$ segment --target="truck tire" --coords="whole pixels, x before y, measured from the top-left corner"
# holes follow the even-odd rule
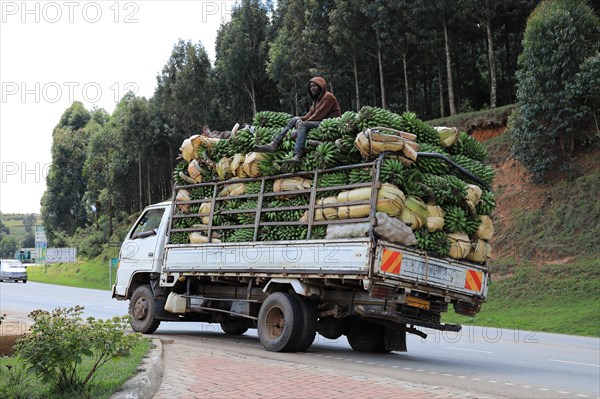
[[[226,334],[231,335],[241,335],[245,333],[249,329],[248,324],[245,320],[240,320],[230,319],[220,323],[221,328]]]
[[[360,319],[358,319],[353,324],[347,334],[348,341],[353,350],[364,352],[386,352],[385,346],[384,327],[375,323]]]
[[[129,314],[132,318],[130,323],[134,331],[146,334],[151,334],[160,326],[160,320],[155,319],[156,307],[152,291],[149,285],[140,285],[135,290],[130,300],[129,307]]]
[[[319,319],[317,325],[317,332],[324,337],[328,339],[334,340],[339,338],[344,334],[345,324],[343,319],[339,319],[332,317],[325,317]]]
[[[280,352],[291,352],[296,350],[303,328],[302,324],[303,314],[300,303],[291,295],[283,292],[275,292],[268,296],[261,306],[258,317],[258,336],[263,347],[269,351]]]
[[[310,348],[315,339],[317,328],[317,313],[315,304],[305,297],[298,295],[293,295],[293,297],[298,303],[302,312],[302,327],[300,337],[293,351],[304,352]]]

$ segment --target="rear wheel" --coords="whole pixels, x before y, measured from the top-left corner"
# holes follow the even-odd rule
[[[226,334],[231,335],[241,335],[245,333],[249,328],[248,324],[246,320],[242,320],[228,319],[228,320],[221,322],[220,325],[222,329]]]
[[[367,352],[386,352],[385,347],[384,326],[364,320],[359,319],[354,322],[347,335],[350,346],[356,351]]]
[[[25,279],[21,281],[24,283],[27,283],[27,280]]]
[[[289,294],[280,292],[275,292],[267,297],[259,310],[257,330],[260,341],[264,348],[270,351],[279,352],[287,352],[296,351],[302,334],[302,327],[303,313],[299,302]]]
[[[304,352],[311,346],[315,338],[317,329],[317,313],[315,304],[306,298],[295,294],[293,297],[298,303],[302,312],[301,333],[295,348],[295,351]]]
[[[149,285],[142,285],[137,287],[130,300],[129,309],[129,315],[132,317],[131,322],[132,329],[136,332],[147,334],[153,333],[160,326],[160,320],[155,319],[156,307],[152,291]]]

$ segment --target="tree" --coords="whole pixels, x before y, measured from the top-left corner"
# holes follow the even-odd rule
[[[88,221],[85,206],[82,200],[86,190],[86,182],[82,172],[86,154],[87,137],[84,127],[91,118],[90,113],[78,102],[74,102],[63,114],[58,125],[53,130],[52,161],[47,178],[47,188],[42,198],[42,218],[46,227],[48,236],[51,240],[55,230],[64,230],[70,235],[74,233],[77,228],[85,225]]]
[[[269,22],[267,14],[267,7],[257,0],[244,0],[233,9],[230,21],[220,27],[218,32],[216,54],[216,69],[224,79],[227,86],[233,94],[236,90],[243,90],[250,101],[252,115],[254,115],[262,104],[261,95],[267,91],[268,79],[265,69],[268,51],[268,47],[266,42]]]
[[[34,214],[26,214],[28,215],[24,215],[22,222],[26,232],[31,232],[32,230],[32,226],[35,224],[36,220],[36,215]]]
[[[0,216],[0,242],[4,236],[4,235],[8,235],[10,232],[9,233],[9,228],[5,225]]]
[[[157,87],[154,95],[162,113],[170,124],[178,132],[177,142],[202,131],[202,126],[208,122],[208,100],[210,96],[208,89],[211,67],[207,52],[201,42],[194,45],[189,41],[179,40],[174,46],[170,57],[157,79]]]
[[[306,56],[307,47],[303,34],[305,27],[304,17],[306,9],[303,1],[293,1],[288,3],[282,1],[278,6],[278,14],[282,25],[270,46],[266,66],[268,76],[274,81],[281,96],[283,104],[289,105],[289,111],[295,115],[303,114],[300,99],[306,92],[306,84],[310,77],[309,67]]]
[[[0,242],[0,247],[1,251],[0,256],[3,258],[12,258],[15,252],[18,248],[18,244],[17,240],[15,236],[10,234],[4,236]]]
[[[336,7],[331,13],[330,19],[331,23],[329,29],[329,40],[337,54],[350,60],[352,67],[354,82],[354,103],[356,111],[360,110],[361,104],[359,73],[359,62],[362,53],[365,49],[365,43],[368,37],[363,28],[364,17],[360,11],[360,4],[361,0],[336,0]]]
[[[600,50],[600,19],[594,15],[591,9],[584,0],[557,0],[550,2],[543,2],[536,8],[530,17],[524,34],[523,51],[519,58],[517,101],[517,110],[511,121],[510,130],[514,140],[513,153],[525,166],[540,179],[560,158],[573,153],[579,133],[575,128],[580,121],[582,107],[586,106],[582,97],[573,94],[572,88],[577,86],[578,72],[586,70],[584,62],[591,57],[596,56]]]

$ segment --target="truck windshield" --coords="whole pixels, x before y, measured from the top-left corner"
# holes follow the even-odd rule
[[[140,233],[151,232],[159,228],[164,213],[164,209],[152,209],[147,211],[139,221],[131,236],[134,239],[140,236]]]

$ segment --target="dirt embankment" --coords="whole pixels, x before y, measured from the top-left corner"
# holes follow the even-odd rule
[[[493,216],[496,235],[492,240],[493,258],[510,255],[510,249],[496,245],[496,241],[505,232],[509,231],[513,222],[512,211],[518,209],[529,211],[540,209],[548,205],[552,200],[548,194],[549,190],[557,181],[567,178],[568,172],[558,172],[550,173],[545,184],[532,183],[532,175],[512,156],[509,146],[495,146],[489,158],[496,171],[493,188],[496,193],[496,208]],[[578,155],[571,160],[571,169],[576,170],[578,174],[584,175],[600,168],[600,152],[598,148],[592,148]],[[507,127],[494,127],[496,128],[473,129],[470,134],[480,142],[484,142],[502,135]],[[568,263],[571,258],[551,259],[547,257],[551,254],[541,254],[535,259],[530,259],[540,266],[547,263],[558,264]]]

